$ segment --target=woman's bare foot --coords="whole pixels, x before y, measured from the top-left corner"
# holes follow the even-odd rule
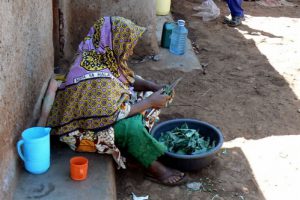
[[[147,170],[147,177],[148,179],[162,184],[171,186],[183,184],[185,180],[185,175],[184,173],[174,169],[169,168],[165,166],[161,163],[155,160]]]

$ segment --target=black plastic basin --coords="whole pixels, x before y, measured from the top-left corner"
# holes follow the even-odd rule
[[[161,135],[162,134],[175,128],[180,126],[186,122],[190,129],[194,129],[198,130],[200,135],[204,136],[206,140],[209,136],[210,141],[216,140],[215,147],[206,152],[198,154],[192,155],[184,155],[168,152],[165,153],[159,160],[170,167],[178,169],[182,171],[195,171],[200,169],[210,164],[214,157],[214,156],[222,146],[223,142],[223,134],[219,129],[212,125],[208,123],[194,119],[174,119],[167,121],[163,122],[154,127],[151,132],[154,138],[158,140]]]

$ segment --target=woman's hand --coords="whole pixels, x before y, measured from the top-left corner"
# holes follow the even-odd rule
[[[148,98],[144,99],[143,100],[132,105],[129,113],[127,117],[132,116],[138,113],[141,113],[150,108],[159,109],[167,106],[169,101],[171,98],[171,96],[160,94],[162,93],[162,89],[150,95]]]
[[[159,91],[154,92],[148,99],[152,107],[157,109],[160,108],[166,107],[166,106],[168,102],[171,98],[170,96],[165,95],[161,94],[162,92],[162,90],[157,90]]]

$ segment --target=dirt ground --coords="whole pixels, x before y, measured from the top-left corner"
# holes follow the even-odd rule
[[[229,14],[224,1],[216,0],[215,2],[221,10],[221,15],[218,19],[208,22],[203,22],[200,18],[192,17],[193,7],[201,4],[191,0],[172,0],[172,14],[175,19],[181,18],[186,20],[190,38],[195,48],[196,53],[201,63],[208,63],[204,71],[196,70],[189,72],[184,72],[177,70],[153,70],[151,66],[157,64],[153,61],[134,65],[133,69],[139,74],[148,79],[155,80],[160,83],[167,83],[181,76],[183,80],[176,88],[176,96],[169,108],[163,110],[161,116],[162,121],[175,118],[194,118],[209,122],[222,130],[226,142],[223,148],[209,166],[196,172],[188,172],[189,182],[200,182],[203,186],[202,190],[192,191],[184,185],[176,187],[168,187],[156,184],[144,179],[142,171],[129,165],[128,170],[121,170],[117,172],[117,183],[118,199],[123,200],[131,199],[131,191],[138,196],[149,195],[152,200],[186,199],[190,200],[245,199],[261,200],[268,199],[291,199],[278,197],[280,196],[287,197],[284,188],[287,184],[280,186],[282,179],[278,178],[278,184],[267,178],[260,182],[259,169],[262,175],[271,170],[262,171],[263,167],[255,164],[260,164],[250,160],[260,157],[258,156],[248,156],[257,149],[257,155],[264,152],[264,141],[269,138],[288,136],[298,136],[300,128],[300,48],[300,42],[298,38],[300,34],[300,1],[292,1],[297,6],[269,7],[264,7],[253,1],[245,1],[243,5],[246,16],[246,20],[243,25],[237,28],[231,28],[226,25],[222,24],[222,16]],[[288,162],[292,172],[291,177],[295,176],[299,177],[299,162],[286,153],[283,155],[282,150],[278,154],[278,162]],[[249,146],[248,151],[237,145],[231,145],[235,141],[249,141],[253,143],[261,141],[262,146],[258,152],[258,146]],[[280,138],[278,143],[273,146],[276,151],[283,143]],[[261,156],[261,163],[271,157],[270,155]],[[272,165],[272,159],[269,163],[271,168],[276,165],[275,160]],[[300,146],[300,139],[296,137],[296,145]],[[284,144],[288,147],[292,145]]]

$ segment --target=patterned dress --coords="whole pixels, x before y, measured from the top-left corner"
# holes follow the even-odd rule
[[[150,93],[137,93],[133,92],[134,73],[127,65],[126,61],[145,29],[136,25],[129,20],[121,17],[102,17],[91,28],[88,34],[80,44],[78,49],[77,56],[68,73],[65,80],[58,89],[53,106],[46,124],[53,129],[50,134],[59,135],[61,141],[67,143],[73,151],[86,152],[92,152],[112,154],[119,167],[125,168],[124,160],[114,142],[115,140],[114,125],[119,121],[126,118],[128,116],[132,104],[138,102]],[[159,110],[152,115],[147,117],[143,117],[143,124],[148,127],[148,132],[158,116]],[[163,150],[157,154],[161,155]]]

